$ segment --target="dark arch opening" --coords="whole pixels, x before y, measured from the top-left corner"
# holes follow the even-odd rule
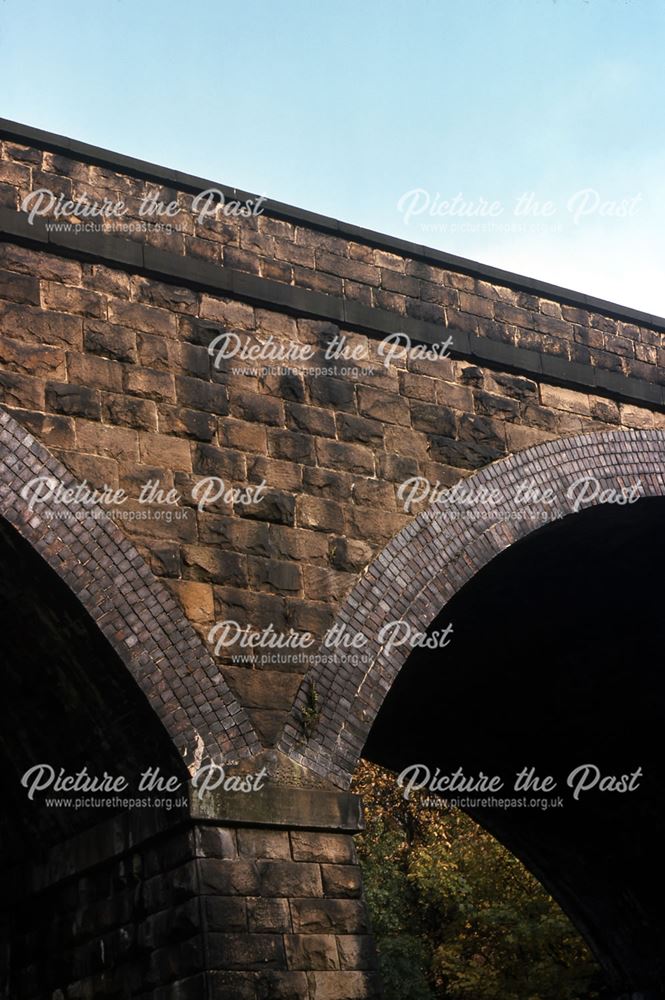
[[[510,790],[515,773],[526,766],[556,778],[562,809],[469,807],[467,811],[502,842],[535,873],[589,940],[614,990],[660,996],[665,986],[664,931],[660,868],[665,829],[661,798],[665,768],[662,751],[665,683],[661,660],[665,630],[661,568],[665,559],[665,499],[649,498],[628,506],[598,506],[543,527],[501,553],[456,594],[430,626],[430,633],[453,623],[453,639],[446,649],[414,649],[387,695],[364,748],[363,757],[398,772],[417,762],[450,774],[461,766],[466,775],[501,775]],[[604,775],[632,774],[640,766],[644,772],[635,791],[623,794],[590,790],[575,801],[565,779],[576,766],[595,763]],[[503,790],[497,795],[516,798],[517,793]]]
[[[169,737],[124,664],[68,587],[19,533],[6,521],[0,518],[0,635],[2,639],[2,696],[0,700],[0,793],[3,803],[0,825],[0,864],[39,860],[53,845],[123,810],[116,808],[47,808],[42,793],[31,802],[20,780],[28,769],[41,762],[72,775],[85,767],[91,775],[124,775],[135,789],[138,776],[147,766],[159,766],[162,772],[187,778],[186,770]]]

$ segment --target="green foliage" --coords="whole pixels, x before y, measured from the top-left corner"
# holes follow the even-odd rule
[[[362,761],[353,786],[365,802],[367,828],[358,845],[367,899],[378,947],[386,1000],[591,1000],[599,996],[600,973],[587,947],[564,913],[519,861],[459,810],[424,808],[416,796],[405,802],[392,774]]]
[[[310,739],[318,723],[321,714],[318,693],[314,684],[311,681],[308,688],[306,705],[301,711],[302,724],[306,739]]]

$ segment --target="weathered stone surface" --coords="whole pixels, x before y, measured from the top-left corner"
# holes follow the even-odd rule
[[[320,869],[318,865],[288,861],[257,861],[261,890],[261,894],[268,897],[322,896],[323,892],[322,887]]]
[[[260,878],[257,866],[253,861],[206,859],[201,860],[198,865],[198,874],[201,893],[205,895],[222,896],[253,896],[260,895]]]
[[[335,936],[331,935],[305,934],[306,935],[295,934],[284,936],[284,944],[288,969],[294,970],[332,970],[340,968]]]
[[[294,831],[291,835],[293,858],[297,861],[311,861],[328,862],[334,864],[354,864],[356,860],[354,845],[352,838],[341,834],[328,834],[305,831]]]
[[[246,932],[248,928],[247,915],[247,904],[245,898],[233,897],[206,896],[205,901],[205,910],[207,931],[228,933],[233,932]]]
[[[257,975],[255,982],[256,994],[256,1000],[304,1000],[310,996],[308,986],[307,973],[294,971],[280,972],[268,972]]]
[[[325,897],[336,898],[359,898],[362,890],[360,869],[356,865],[322,864],[321,871]]]
[[[210,969],[245,970],[283,969],[285,964],[283,940],[280,935],[264,934],[221,933],[209,932],[207,938],[208,961]]]
[[[70,385],[66,383],[54,382],[46,382],[46,404],[52,412],[73,416],[84,417],[91,420],[101,420],[101,407],[99,391],[82,385]]]
[[[289,932],[292,927],[289,903],[288,899],[282,898],[265,899],[261,898],[249,898],[247,902],[248,924],[250,931],[260,933],[276,933]]]
[[[358,972],[314,972],[311,976],[314,982],[315,996],[318,1000],[369,1000],[380,997],[380,984],[378,978],[375,974]]]
[[[369,930],[367,917],[364,905],[361,901],[348,899],[294,899],[291,906],[294,930],[299,933],[323,933],[365,934]]]
[[[311,497],[303,496],[298,498],[297,509],[297,525],[323,531],[329,531],[342,532],[344,524],[344,515],[341,507],[337,502]]]

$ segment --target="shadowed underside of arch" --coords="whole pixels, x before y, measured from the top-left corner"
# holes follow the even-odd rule
[[[99,508],[89,512],[100,516],[84,516],[83,504],[67,504],[67,520],[51,499],[32,512],[20,490],[36,477],[51,476],[67,488],[78,486],[71,473],[5,411],[0,410],[0,514],[25,538],[74,593],[124,663],[192,771],[204,759],[220,760],[224,755],[247,756],[261,749],[247,716],[230,691],[213,660],[170,592],[152,573],[130,540]]]
[[[473,492],[494,489],[501,498],[510,499],[525,481],[552,492],[552,503],[539,506],[540,519],[512,518],[510,504],[490,519],[473,519],[462,512],[457,520],[446,520],[444,503],[434,503],[397,534],[369,567],[340,610],[335,622],[353,633],[361,633],[367,641],[355,666],[338,651],[310,669],[300,689],[291,715],[284,728],[279,746],[295,760],[343,787],[347,787],[380,707],[411,650],[408,643],[388,650],[378,637],[383,626],[396,619],[407,623],[412,633],[425,632],[445,604],[484,566],[510,545],[547,523],[574,513],[579,490],[569,495],[570,487],[582,477],[592,476],[599,486],[594,497],[589,496],[585,509],[601,502],[602,491],[629,489],[639,483],[639,496],[665,496],[665,432],[657,430],[634,430],[580,435],[538,445],[488,466],[463,482]],[[311,685],[315,688],[321,712],[316,729],[306,745],[302,745],[300,715],[307,706]]]

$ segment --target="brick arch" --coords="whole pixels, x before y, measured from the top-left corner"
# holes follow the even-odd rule
[[[389,688],[409,655],[407,646],[384,653],[376,636],[383,624],[398,619],[406,620],[414,630],[425,631],[442,608],[464,584],[505,548],[544,524],[574,512],[565,492],[571,482],[581,475],[594,475],[605,489],[641,481],[644,496],[665,496],[665,430],[631,430],[584,434],[540,444],[489,465],[464,481],[472,487],[498,488],[503,496],[510,495],[525,478],[555,492],[557,500],[549,509],[549,518],[535,522],[504,519],[482,522],[461,519],[450,523],[436,518],[441,504],[433,504],[399,532],[372,562],[337,614],[336,622],[367,636],[368,661],[353,668],[336,655],[311,669],[301,685],[293,709],[281,735],[279,747],[298,762],[342,787],[348,786],[374,720]],[[303,744],[301,713],[307,706],[311,684],[315,688],[320,714],[311,738]]]
[[[49,520],[36,510],[30,511],[20,489],[36,476],[51,475],[69,488],[78,485],[66,468],[7,412],[0,408],[0,514],[26,539],[74,593],[124,663],[165,728],[191,772],[204,760],[248,756],[262,749],[250,723],[222,677],[217,666],[170,591],[156,579],[135,546],[110,518],[104,517],[80,521]],[[81,504],[68,507],[73,512],[83,509]],[[47,501],[42,509],[54,507]]]

